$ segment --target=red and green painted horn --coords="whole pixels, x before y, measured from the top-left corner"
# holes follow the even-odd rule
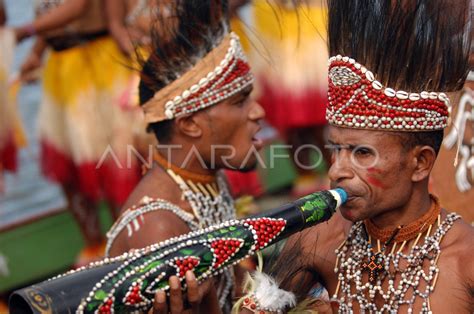
[[[264,213],[240,220],[232,220],[200,231],[194,232],[110,259],[105,259],[82,268],[15,292],[10,299],[10,313],[41,313],[45,312],[58,313],[125,313],[146,311],[152,307],[154,295],[157,290],[169,290],[168,281],[170,276],[176,275],[181,279],[185,290],[184,274],[188,270],[193,270],[199,282],[219,274],[226,268],[268,246],[304,229],[327,220],[332,216],[337,208],[347,200],[347,193],[340,188],[311,194],[296,201]]]

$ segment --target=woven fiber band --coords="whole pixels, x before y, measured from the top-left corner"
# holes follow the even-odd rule
[[[190,70],[173,82],[157,92],[152,99],[143,105],[146,123],[150,123],[173,119],[183,114],[192,113],[218,103],[238,93],[253,83],[254,78],[250,71],[250,67],[243,52],[238,36],[233,33],[229,33],[218,46],[211,51]]]

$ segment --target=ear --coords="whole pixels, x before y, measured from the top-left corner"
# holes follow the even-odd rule
[[[197,138],[201,137],[203,133],[202,122],[199,118],[197,114],[191,114],[189,115],[185,115],[177,117],[175,121],[176,131],[185,136],[193,138]]]
[[[429,146],[419,146],[414,149],[414,155],[415,165],[414,170],[412,176],[412,182],[419,182],[423,180],[428,178],[436,160],[436,154],[433,148]]]

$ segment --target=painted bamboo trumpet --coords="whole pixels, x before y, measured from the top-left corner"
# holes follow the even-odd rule
[[[193,270],[199,282],[221,273],[226,268],[235,264],[262,249],[306,228],[328,220],[339,206],[347,200],[347,193],[342,188],[314,193],[278,208],[253,216],[238,220],[232,220],[200,231],[194,232],[112,258],[93,263],[86,267],[69,272],[33,286],[14,292],[10,299],[10,313],[17,313],[125,313],[146,311],[152,307],[154,295],[158,289],[169,291],[168,278],[176,274],[181,280],[185,289],[184,275],[187,270]]]

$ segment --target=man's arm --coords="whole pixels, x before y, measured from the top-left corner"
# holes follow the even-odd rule
[[[173,213],[165,210],[160,210],[144,214],[144,221],[140,224],[140,229],[129,236],[125,230],[120,233],[116,239],[110,251],[110,256],[117,256],[126,252],[132,249],[139,249],[187,233],[191,231],[185,222]],[[198,285],[194,275],[186,275],[187,284],[191,283],[191,288],[186,294],[190,304],[193,309],[201,309],[203,313],[219,313],[219,309],[215,286],[212,279],[208,280],[200,285]],[[183,296],[181,293],[181,286],[177,277],[170,277],[170,298],[167,298],[165,293],[158,291],[155,297],[153,308],[149,312],[150,314],[169,313],[181,313],[184,308]]]
[[[105,5],[109,29],[112,36],[118,45],[120,49],[124,54],[128,56],[132,54],[134,50],[133,44],[129,34],[125,26],[125,22],[127,11],[126,5],[125,1],[121,0],[105,0]]]
[[[144,219],[141,223],[139,230],[134,231],[129,237],[125,229],[118,235],[114,242],[110,251],[110,256],[117,256],[132,249],[137,249],[161,242],[170,238],[176,237],[180,235],[188,233],[191,231],[185,222],[171,212],[166,210],[157,210],[143,215]]]
[[[20,41],[35,34],[39,34],[40,35],[52,30],[63,27],[73,21],[80,17],[88,10],[91,0],[66,0],[63,4],[40,16],[31,23],[15,28],[17,40]]]

